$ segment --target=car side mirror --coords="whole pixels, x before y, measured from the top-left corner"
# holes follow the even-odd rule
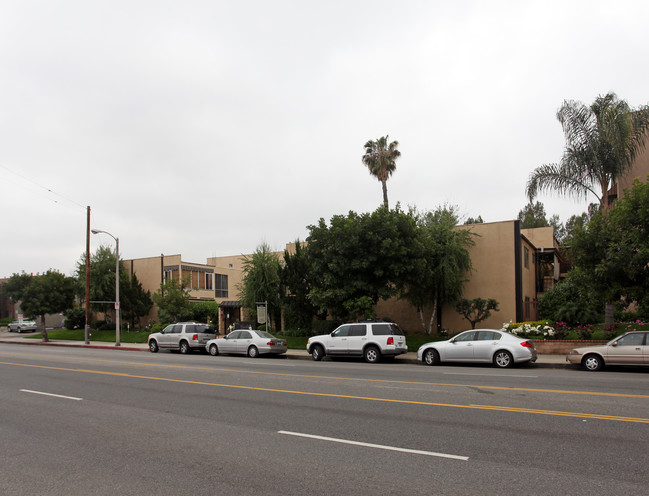
[[[611,346],[615,347],[618,346],[618,342],[616,341],[612,343]]]

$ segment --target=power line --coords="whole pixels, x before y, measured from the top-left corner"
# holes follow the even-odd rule
[[[86,206],[82,205],[75,201],[47,187],[42,185],[35,181],[9,168],[4,165],[0,164],[0,168],[1,168],[11,173],[47,192],[85,210]],[[16,182],[12,182],[18,185],[33,192],[35,190],[31,190],[24,185]],[[56,200],[51,198],[47,198],[55,203],[64,206]]]

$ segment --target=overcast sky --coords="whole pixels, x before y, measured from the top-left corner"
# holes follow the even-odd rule
[[[646,0],[576,1],[407,1],[197,1],[99,1],[5,0],[0,3],[0,277],[23,271],[33,274],[53,268],[71,276],[86,244],[86,206],[91,206],[91,226],[118,236],[122,259],[181,253],[186,262],[205,263],[208,257],[252,253],[261,242],[281,251],[287,242],[306,238],[309,225],[337,214],[374,211],[382,201],[381,185],[361,162],[364,142],[389,134],[403,153],[387,186],[390,204],[430,211],[443,204],[456,205],[463,216],[481,217],[487,222],[515,219],[527,201],[523,190],[533,168],[560,160],[565,141],[555,113],[565,99],[591,103],[598,94],[614,91],[633,107],[649,103],[648,25],[649,4]],[[588,203],[549,195],[540,197],[549,216],[558,214],[562,221],[585,210]],[[109,235],[91,236],[91,252],[101,244],[115,247]]]

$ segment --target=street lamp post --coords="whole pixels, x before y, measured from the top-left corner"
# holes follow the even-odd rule
[[[94,229],[90,231],[94,234],[104,233],[110,236],[115,240],[116,244],[116,293],[115,300],[116,322],[116,341],[115,346],[120,346],[120,309],[119,286],[119,239],[108,232],[101,230],[96,230]]]

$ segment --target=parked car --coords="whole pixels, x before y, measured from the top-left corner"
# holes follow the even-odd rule
[[[393,357],[407,352],[407,346],[404,334],[397,324],[386,322],[375,322],[362,322],[343,324],[329,334],[320,335],[309,338],[306,349],[312,356],[313,360],[318,361],[327,356],[362,356],[366,362],[373,363],[380,361],[383,356]]]
[[[206,343],[205,348],[212,356],[216,356],[221,353],[226,354],[244,354],[252,358],[255,358],[263,354],[279,354],[286,353],[287,349],[287,341],[277,338],[265,331],[247,329],[249,330],[239,330],[233,331],[223,337],[210,340]]]
[[[191,352],[193,350],[203,350],[206,343],[211,339],[216,338],[216,331],[211,325],[194,322],[180,322],[182,323],[171,324],[166,327],[160,332],[149,335],[147,340],[150,351],[154,353],[161,349],[177,350],[184,354]]]
[[[566,361],[573,364],[578,364],[588,371],[597,371],[601,369],[606,365],[633,365],[640,366],[649,365],[649,332],[642,332],[632,331],[615,338],[604,345],[583,347],[572,349],[567,356]]]
[[[536,362],[537,354],[533,341],[520,338],[504,331],[487,329],[477,329],[465,331],[445,341],[426,343],[417,350],[417,359],[427,365],[435,365],[446,362],[492,363],[497,367],[503,368],[510,367],[515,363]]]
[[[32,332],[37,330],[37,326],[35,321],[31,320],[17,320],[8,324],[7,328],[9,332],[16,332],[20,333],[25,332]]]

